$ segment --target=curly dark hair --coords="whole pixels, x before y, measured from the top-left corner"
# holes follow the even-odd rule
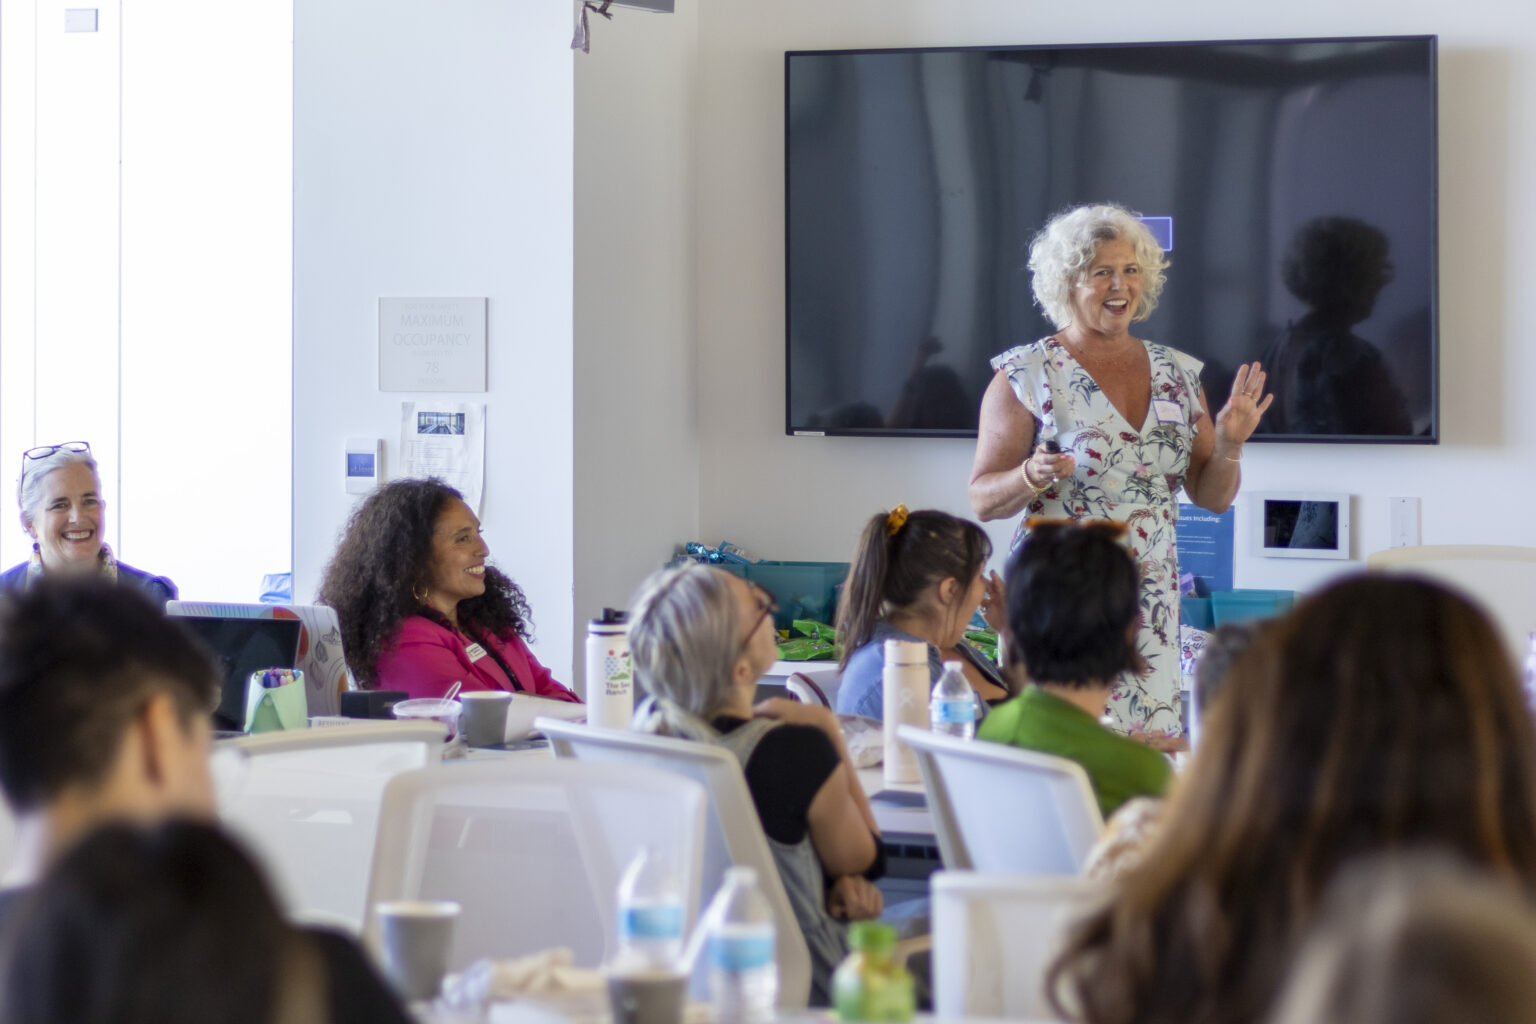
[[[377,688],[377,664],[404,618],[419,614],[447,626],[442,616],[412,595],[425,589],[431,576],[434,529],[438,518],[451,500],[462,500],[462,494],[437,478],[393,481],[371,494],[353,513],[334,556],[325,571],[317,599],[336,610],[347,663],[363,689]],[[487,564],[484,594],[459,603],[457,613],[459,630],[477,641],[511,630],[525,640],[533,639],[531,614],[524,592],[505,574]]]

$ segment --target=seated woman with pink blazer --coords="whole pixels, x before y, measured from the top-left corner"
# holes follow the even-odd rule
[[[481,535],[479,521],[457,491],[437,479],[394,481],[370,495],[355,511],[320,587],[319,600],[337,610],[346,660],[363,689],[405,690],[411,697],[441,697],[454,682],[461,682],[463,691],[503,690],[574,702],[579,699],[538,662],[525,642],[531,637],[531,619],[525,595],[510,578],[486,563],[489,551]]]

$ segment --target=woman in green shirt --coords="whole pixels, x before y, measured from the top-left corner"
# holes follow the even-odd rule
[[[977,737],[1068,758],[1084,766],[1105,819],[1132,796],[1161,796],[1171,779],[1171,765],[1161,753],[1101,726],[1117,676],[1140,665],[1135,648],[1140,574],[1131,555],[1119,542],[1125,525],[1107,521],[1084,522],[1032,522],[1029,537],[1009,562],[1006,585],[1010,657],[1017,672],[1021,667],[1031,681],[1018,696],[995,709],[981,725]]]

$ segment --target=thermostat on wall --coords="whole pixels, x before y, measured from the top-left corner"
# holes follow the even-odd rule
[[[1341,493],[1299,492],[1258,492],[1245,495],[1252,508],[1253,553],[1268,557],[1316,559],[1349,559],[1351,547],[1350,495]]]
[[[361,494],[371,492],[378,485],[381,460],[382,440],[377,438],[348,438],[346,442],[346,457],[345,480],[347,493]]]

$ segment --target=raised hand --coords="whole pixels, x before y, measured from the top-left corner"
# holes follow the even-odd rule
[[[1232,446],[1242,445],[1253,433],[1262,417],[1274,400],[1274,394],[1264,394],[1266,374],[1258,361],[1239,367],[1235,375],[1230,396],[1215,417],[1217,443]]]

